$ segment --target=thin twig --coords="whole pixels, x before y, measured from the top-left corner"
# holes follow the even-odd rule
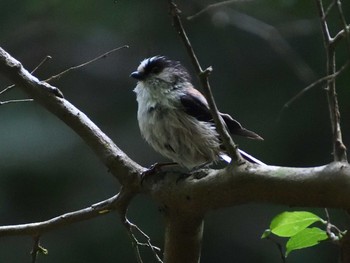
[[[337,8],[339,15],[343,28],[344,32],[345,32],[345,36],[347,43],[347,48],[350,55],[350,30],[347,24],[343,11],[342,4],[340,0],[335,0],[337,5]]]
[[[333,8],[335,5],[335,1],[332,1],[324,12],[323,16],[321,18],[322,20],[326,20],[330,12]]]
[[[214,9],[225,6],[235,3],[240,2],[250,2],[254,0],[228,0],[226,1],[219,2],[217,3],[211,4],[207,6],[195,14],[187,17],[187,20],[193,20],[197,18],[203,14]]]
[[[191,44],[183,27],[181,19],[179,15],[181,12],[176,5],[173,0],[169,0],[170,12],[173,21],[173,25],[175,29],[179,35],[185,47],[187,52],[198,75],[200,81],[202,85],[204,94],[208,102],[209,108],[216,126],[219,134],[229,155],[230,155],[234,163],[239,164],[243,162],[243,160],[237,149],[237,147],[234,143],[225,126],[221,117],[220,116],[212,94],[208,78],[209,74],[212,72],[212,68],[209,67],[203,71]]]
[[[41,236],[37,235],[33,237],[33,242],[34,242],[32,250],[30,254],[31,254],[32,258],[32,263],[36,263],[37,257],[38,259],[38,254],[48,255],[48,250],[41,246],[40,241],[40,237]]]
[[[15,103],[30,102],[35,101],[32,99],[17,99],[19,100],[14,100],[0,101],[0,106],[7,104]]]
[[[105,58],[110,54],[124,48],[129,48],[128,44],[123,46],[119,47],[111,50],[102,54],[95,58],[83,63],[76,66],[73,66],[43,81],[48,82],[58,79],[69,72],[80,68],[86,66],[103,58]]]
[[[350,29],[350,25],[348,25],[345,27],[347,28],[340,31],[333,37],[331,45],[335,47],[340,41],[341,40],[349,33],[347,33]]]
[[[31,252],[32,260],[31,262],[34,263],[36,263],[37,256],[40,249],[39,250],[40,244],[40,236],[37,236],[33,237],[33,239],[34,242],[33,247]]]
[[[51,56],[47,55],[35,68],[31,71],[31,75],[32,74],[38,69],[45,63],[52,58]]]
[[[158,255],[157,252],[161,251],[160,250],[159,248],[151,244],[151,242],[150,237],[143,232],[138,226],[132,223],[128,220],[126,215],[128,206],[130,199],[129,201],[121,202],[122,205],[119,205],[117,210],[119,213],[121,221],[123,225],[126,229],[129,237],[132,243],[132,246],[138,263],[143,263],[142,258],[140,252],[139,247],[144,246],[151,248],[152,252],[156,259],[159,263],[162,263],[162,261]],[[120,199],[124,199],[124,197],[125,197],[127,201],[129,197],[129,194],[126,187],[122,187],[120,191]],[[134,229],[136,230],[146,239],[147,243],[145,243],[139,242],[135,235],[133,231]]]
[[[136,257],[139,263],[143,262],[140,254],[139,247],[145,246],[151,248],[152,252],[152,253],[157,261],[157,262],[162,263],[162,261],[159,256],[157,252],[161,252],[161,249],[151,244],[151,240],[149,236],[142,231],[138,226],[132,223],[125,217],[124,217],[123,221],[122,219],[123,224],[127,230],[129,236],[132,242],[134,250],[135,250]],[[143,243],[138,241],[138,240],[133,232],[134,228],[139,233],[145,238],[147,243]]]
[[[324,45],[327,46],[328,46],[331,38],[329,32],[328,26],[326,20],[326,16],[325,14],[323,5],[322,0],[315,0],[321,22],[321,29],[323,36]],[[330,12],[331,7],[330,6],[327,10],[327,12]],[[331,6],[333,6],[332,4]]]
[[[340,119],[340,114],[338,100],[336,90],[336,83],[335,78],[327,80],[327,95],[330,118],[332,130],[333,140],[333,149],[334,161],[340,161],[347,162],[346,148],[343,143],[341,130]],[[322,0],[316,0],[316,4],[318,9],[319,15],[321,22],[321,27],[326,55],[327,62],[326,60],[327,75],[334,75],[336,72],[336,54],[334,42],[329,32],[328,25],[325,16]]]
[[[47,61],[52,58],[51,56],[47,55],[35,68],[31,71],[31,75],[32,74],[39,68]],[[6,92],[15,87],[15,84],[11,84],[13,85],[8,86],[2,90],[0,91],[0,95]],[[2,105],[1,103],[0,105]]]
[[[343,235],[345,235],[346,232],[342,231],[336,226],[331,223],[329,212],[327,208],[325,208],[326,220],[326,232],[328,237],[331,242],[338,245],[339,243],[340,245],[340,241]],[[337,234],[333,233],[332,230],[333,229],[337,231]]]
[[[276,245],[283,263],[286,263],[286,257],[284,253],[283,252],[283,248],[281,244],[270,235],[269,235],[265,238],[270,241]]]
[[[332,79],[337,77],[339,75],[348,67],[349,63],[349,61],[347,61],[337,72],[331,75],[323,77],[312,83],[303,89],[299,92],[287,102],[284,105],[281,110],[279,114],[279,120],[285,109],[287,109],[293,103],[298,99],[300,98],[307,92],[316,86],[324,82]]]
[[[7,86],[7,87],[0,91],[0,95],[6,92],[15,87],[15,84],[14,84]]]

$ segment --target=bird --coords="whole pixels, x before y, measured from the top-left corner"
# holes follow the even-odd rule
[[[142,136],[153,148],[157,152],[183,167],[190,170],[223,160],[229,163],[231,159],[225,152],[224,147],[217,131],[206,99],[202,93],[194,88],[188,70],[178,61],[169,59],[168,57],[158,55],[142,60],[136,70],[129,75],[137,80],[137,84],[133,91],[136,93],[136,99],[138,104],[137,117],[140,130]],[[263,138],[256,133],[245,128],[228,114],[219,112],[228,130],[232,134],[242,136],[250,139],[263,140]],[[264,165],[264,163],[243,151],[239,149],[242,156],[249,161],[257,164]]]

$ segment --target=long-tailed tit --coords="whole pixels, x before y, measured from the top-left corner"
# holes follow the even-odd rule
[[[220,157],[229,163],[230,159],[224,152],[223,147],[216,129],[205,97],[197,90],[192,85],[188,71],[177,61],[170,60],[163,56],[155,56],[143,60],[135,72],[131,73],[130,76],[138,80],[137,86],[134,90],[137,96],[138,108],[137,116],[140,129],[142,135],[149,144],[159,153],[184,167],[191,169],[195,168],[207,163],[211,163],[217,161]],[[246,137],[252,139],[263,140],[260,136],[253,132],[243,128],[241,124],[235,120],[228,114],[220,113],[230,133]],[[250,161],[262,164],[263,163],[242,151],[240,151],[243,156]]]

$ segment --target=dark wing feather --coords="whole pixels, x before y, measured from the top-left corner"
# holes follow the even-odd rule
[[[234,119],[228,114],[220,113],[221,116],[225,122],[230,133],[237,135],[238,135],[252,139],[261,140],[263,140],[263,138],[254,132],[244,128],[239,122]]]
[[[209,122],[213,122],[213,120],[207,103],[203,95],[199,91],[195,90],[191,90],[185,94],[180,97],[180,100],[185,112],[189,115],[201,121]],[[253,139],[264,140],[259,135],[253,132],[242,127],[242,126],[239,122],[235,120],[228,114],[220,113],[221,116],[226,124],[228,129],[230,133]]]
[[[213,122],[212,117],[209,108],[205,99],[202,94],[200,94],[198,90],[194,90],[193,94],[189,92],[181,96],[180,99],[181,103],[184,108],[184,111],[189,115],[193,117],[194,117],[200,121]],[[199,94],[195,94],[197,91]]]

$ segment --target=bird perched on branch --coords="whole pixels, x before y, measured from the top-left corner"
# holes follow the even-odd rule
[[[139,81],[134,91],[137,97],[138,107],[137,116],[140,130],[143,137],[157,152],[186,168],[191,169],[223,159],[229,163],[230,159],[224,152],[223,146],[218,134],[205,97],[196,89],[192,85],[189,73],[178,61],[174,61],[162,56],[156,56],[142,60],[136,71],[129,75]],[[252,139],[263,140],[259,135],[242,127],[242,125],[228,114],[220,113],[227,127],[228,131],[232,134],[243,136]],[[250,161],[260,164],[264,164],[261,161],[240,150],[242,156]]]

